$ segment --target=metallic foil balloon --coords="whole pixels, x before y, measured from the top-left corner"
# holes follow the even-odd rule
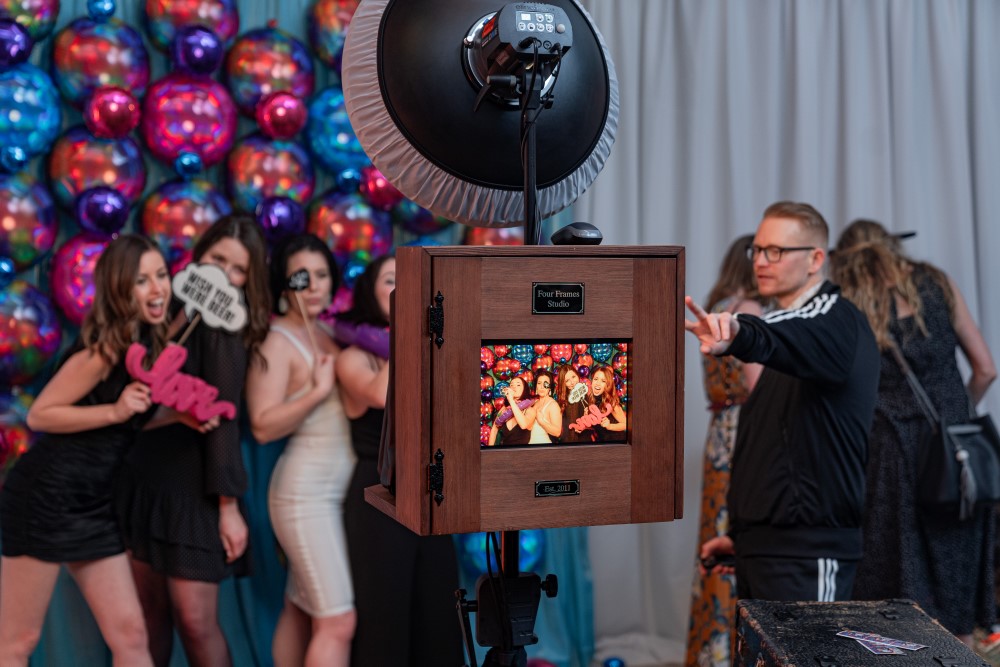
[[[488,571],[487,558],[489,558],[489,567],[495,573],[498,567],[492,547],[489,542],[487,533],[470,533],[457,536],[457,553],[459,562],[466,574],[474,578]],[[545,553],[546,535],[543,530],[535,529],[520,530],[518,536],[519,545],[518,554],[519,561],[518,569],[523,572],[531,572],[538,566]]]
[[[257,104],[266,96],[277,91],[287,91],[301,99],[306,99],[312,95],[315,83],[313,65],[308,50],[299,40],[276,28],[271,26],[249,31],[239,37],[227,54],[224,71],[225,78],[237,106],[244,114],[253,117]]]
[[[116,189],[131,202],[135,202],[142,194],[146,181],[146,170],[141,150],[136,142],[127,136],[117,139],[101,139],[93,136],[83,125],[68,129],[55,143],[49,156],[48,169],[53,194],[59,204],[69,209],[73,207],[78,196],[84,191],[97,186],[107,186]]]
[[[238,141],[227,158],[226,189],[236,207],[249,212],[254,212],[262,201],[268,197],[277,196],[287,197],[303,205],[311,199],[315,188],[315,176],[310,156],[302,146],[295,142],[270,139],[260,134],[253,134]]]
[[[24,281],[16,280],[0,293],[0,386],[8,388],[31,381],[59,348],[62,336],[61,325],[49,299],[32,285]]]
[[[481,372],[486,373],[492,370],[496,358],[493,351],[488,347],[481,347]]]
[[[290,139],[300,132],[304,127],[308,117],[308,108],[302,99],[287,91],[279,91],[270,94],[261,99],[255,110],[255,117],[261,130],[266,136],[276,139]]]
[[[550,353],[555,363],[560,365],[568,363],[573,359],[573,350],[572,345],[566,344],[556,344],[551,346]]]
[[[164,52],[170,47],[178,28],[195,25],[210,28],[226,45],[235,37],[239,29],[239,16],[236,0],[145,0],[145,25],[150,38],[155,47]]]
[[[309,42],[317,56],[322,62],[339,73],[347,29],[359,4],[359,0],[317,0],[309,7],[307,25]]]
[[[94,288],[93,277],[97,261],[110,241],[108,237],[87,232],[82,232],[66,241],[54,254],[50,279],[50,290],[54,302],[69,321],[78,326],[82,323],[94,300]]]
[[[76,206],[77,219],[81,227],[86,231],[111,237],[118,233],[127,221],[129,213],[129,202],[119,191],[103,185],[83,191],[77,199]]]
[[[181,259],[186,251],[191,251],[196,242],[207,229],[220,218],[232,212],[229,202],[210,182],[196,179],[166,182],[150,194],[143,205],[140,218],[140,227],[143,233],[156,242],[171,268]]]
[[[464,245],[497,245],[501,246],[518,245],[523,245],[523,227],[511,227],[507,228],[497,227],[468,227],[465,233]]]
[[[177,259],[169,264],[170,275],[174,276],[193,261],[193,250],[184,250]]]
[[[497,357],[503,357],[507,355],[510,351],[510,346],[506,345],[494,345],[493,349]]]
[[[331,249],[339,265],[343,267],[349,259],[354,258],[370,261],[387,253],[392,245],[392,229],[386,213],[371,208],[360,195],[354,194],[345,195],[336,191],[329,191],[310,203],[307,213],[307,230],[322,239]]]
[[[537,355],[542,355],[546,354],[549,350],[550,346],[549,344],[536,344],[532,347]]]
[[[526,344],[514,344],[511,349],[511,356],[519,361],[522,365],[529,366],[535,357],[533,346]]]
[[[323,166],[337,175],[347,169],[361,169],[371,163],[360,144],[348,118],[342,90],[338,87],[328,87],[316,95],[309,105],[306,129],[306,142],[315,159]]]
[[[352,258],[347,261],[342,270],[342,284],[352,289],[356,281],[363,273],[368,264],[367,262],[356,258]]]
[[[0,16],[13,19],[27,30],[32,39],[37,42],[48,36],[54,28],[59,13],[60,5],[60,0],[0,0]]]
[[[0,149],[0,171],[4,171],[8,173],[14,173],[22,170],[28,161],[28,157],[24,149],[18,146],[5,146]]]
[[[26,425],[27,413],[34,399],[29,393],[20,391],[9,395],[0,395],[0,485],[1,487],[6,474],[17,461],[34,443],[35,435]]]
[[[600,362],[607,362],[613,351],[613,346],[609,343],[592,343],[590,347],[589,351],[593,358]]]
[[[343,193],[355,193],[360,191],[361,174],[359,169],[352,168],[348,168],[337,173],[335,178],[338,190]]]
[[[149,82],[149,60],[146,48],[139,33],[119,20],[112,18],[103,22],[97,22],[89,18],[78,18],[57,33],[53,46],[53,79],[66,100],[75,107],[81,108],[92,93],[99,87],[112,86],[126,90],[138,97],[142,96]]]
[[[301,204],[290,198],[281,196],[266,197],[257,208],[256,216],[269,247],[274,247],[286,237],[304,232],[306,227],[304,210]]]
[[[213,80],[174,72],[154,82],[144,100],[141,127],[141,133],[151,153],[165,163],[172,164],[184,151],[198,154],[207,167],[222,160],[233,144],[235,137],[237,114],[231,98],[224,86]]]
[[[190,179],[198,175],[202,170],[204,166],[202,159],[198,154],[188,151],[180,153],[174,161],[173,165],[176,173],[183,178]]]
[[[47,151],[58,134],[62,120],[58,93],[52,81],[45,72],[28,62],[0,71],[0,145],[6,149],[21,149],[25,162],[35,156]],[[10,166],[17,166],[15,161]]]
[[[139,124],[140,116],[140,106],[135,97],[129,92],[120,88],[109,86],[97,88],[84,105],[83,116],[84,123],[95,137],[109,139],[113,139],[125,136]]]
[[[628,361],[628,352],[621,352],[616,354],[615,354],[612,360],[612,368],[624,378],[628,377],[629,366]]]
[[[16,268],[12,259],[4,256],[0,256],[0,290],[6,289],[14,280],[16,273]]]
[[[604,660],[601,667],[626,667],[626,663],[623,659],[618,657],[613,656]]]
[[[403,199],[394,206],[390,213],[393,223],[398,224],[404,231],[417,235],[434,234],[441,231],[453,223],[449,219],[436,215],[408,199]]]
[[[553,360],[551,356],[547,355],[542,355],[535,358],[531,365],[532,370],[537,373],[540,370],[552,371],[553,367]]]
[[[44,186],[26,173],[0,175],[0,256],[12,260],[17,271],[21,271],[33,265],[52,248],[58,233],[58,221],[52,197]]]
[[[404,196],[396,189],[374,165],[367,165],[360,170],[361,178],[359,186],[359,190],[369,203],[380,210],[391,211],[404,200]],[[419,206],[414,203],[413,206],[421,210]]]
[[[183,73],[196,76],[208,76],[217,70],[222,61],[224,54],[224,49],[221,39],[209,28],[197,25],[191,25],[178,28],[170,47],[170,52],[175,68]]]
[[[26,28],[10,18],[0,18],[0,69],[5,69],[25,62],[30,55],[33,47],[33,42]]]
[[[102,22],[108,20],[114,15],[116,8],[116,4],[114,0],[87,0],[87,12],[89,17],[96,22]]]

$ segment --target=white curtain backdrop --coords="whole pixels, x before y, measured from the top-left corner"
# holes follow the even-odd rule
[[[835,236],[855,217],[874,218],[894,230],[917,230],[917,237],[905,243],[911,255],[937,263],[956,280],[995,355],[1000,355],[1000,304],[990,290],[1000,282],[1000,223],[1000,38],[1000,3],[988,0],[581,0],[607,41],[620,79],[621,113],[617,141],[603,173],[575,207],[575,218],[600,226],[608,244],[676,244],[686,246],[687,292],[702,300],[714,279],[723,250],[736,235],[753,231],[765,206],[778,199],[807,200],[823,212]],[[703,445],[707,422],[699,356],[692,340],[686,353],[685,466],[685,519],[673,523],[593,528],[590,543],[595,583],[596,632],[599,638],[631,633],[683,641],[686,630],[699,507]],[[992,389],[983,408],[1000,411],[1000,390]]]

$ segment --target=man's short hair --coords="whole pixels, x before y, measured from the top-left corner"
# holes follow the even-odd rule
[[[788,201],[779,201],[770,205],[763,214],[763,218],[789,218],[798,220],[804,230],[810,236],[815,238],[819,247],[825,248],[829,242],[829,228],[824,218],[814,207],[807,203]]]

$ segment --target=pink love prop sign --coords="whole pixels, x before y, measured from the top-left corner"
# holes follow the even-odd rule
[[[146,347],[138,343],[133,343],[129,348],[126,355],[126,369],[133,378],[145,383],[151,388],[151,401],[179,411],[192,414],[199,422],[205,422],[218,415],[231,420],[236,416],[236,408],[233,403],[226,401],[216,401],[219,390],[202,379],[180,372],[188,355],[187,349],[180,345],[170,344],[159,356],[148,371],[142,366],[148,351]]]

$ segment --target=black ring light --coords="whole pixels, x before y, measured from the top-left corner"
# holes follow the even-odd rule
[[[404,195],[438,215],[470,225],[506,227],[525,223],[526,180],[521,140],[522,120],[516,96],[490,89],[477,101],[485,79],[480,56],[471,51],[477,36],[505,4],[496,0],[364,0],[354,14],[346,40],[342,77],[347,111],[358,139],[375,165]],[[571,46],[540,80],[541,97],[551,95],[551,106],[540,110],[533,129],[537,137],[537,217],[549,217],[570,205],[592,184],[608,158],[617,127],[619,108],[618,83],[607,47],[586,11],[574,0],[552,0],[548,3],[564,13],[570,27]],[[508,6],[512,12],[535,3],[518,3]],[[540,33],[539,45],[551,37]]]

